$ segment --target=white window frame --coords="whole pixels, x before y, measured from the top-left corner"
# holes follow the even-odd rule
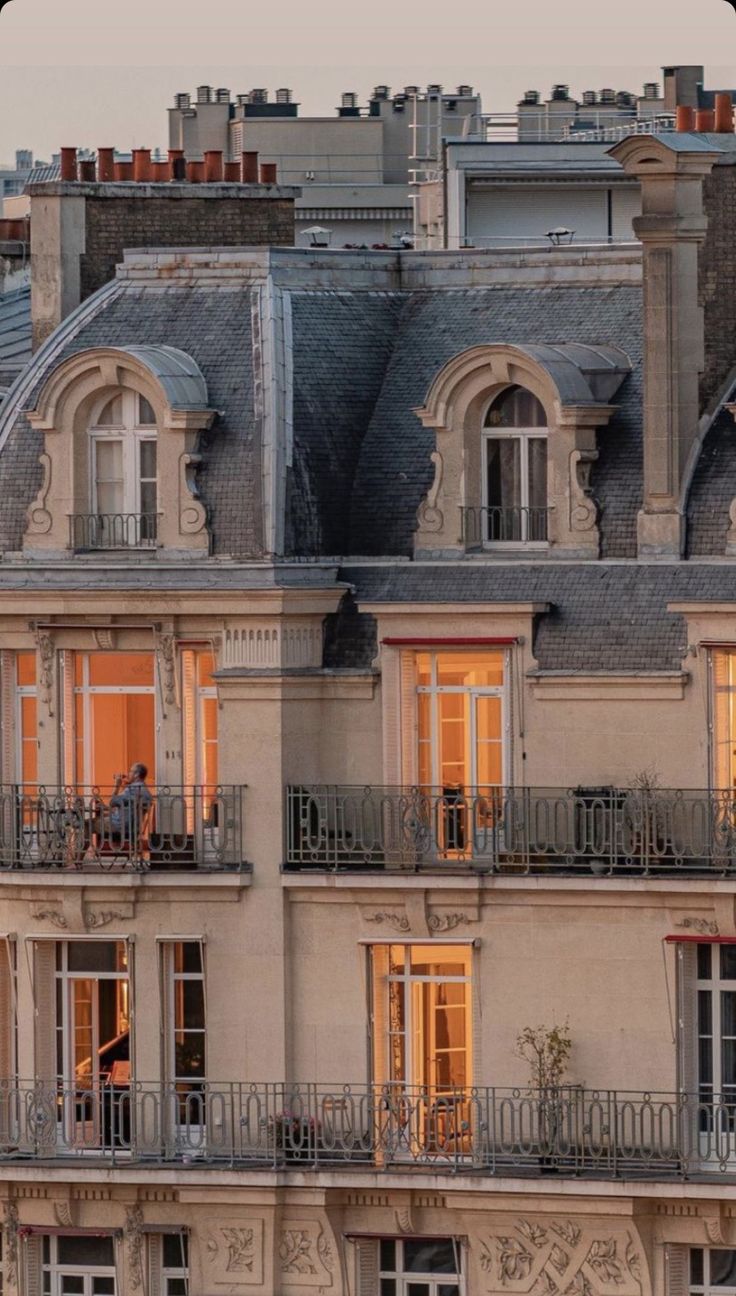
[[[170,938],[161,944],[169,946],[169,955],[167,961],[169,973],[165,990],[167,1001],[168,1038],[166,1042],[167,1058],[167,1074],[175,1084],[207,1085],[207,1002],[205,978],[205,955],[204,940],[181,938]],[[179,1076],[176,1072],[176,984],[189,981],[202,983],[202,990],[204,1021],[204,1028],[187,1029],[187,1033],[195,1033],[201,1035],[204,1040],[205,1072],[204,1077]],[[175,968],[175,946],[180,945],[191,944],[199,946],[201,971],[197,973],[187,972],[177,972]]]
[[[164,1259],[164,1234],[159,1235],[161,1240],[160,1265],[160,1286],[161,1296],[172,1296],[170,1283],[176,1281],[183,1284],[185,1293],[189,1293],[189,1243],[188,1234],[182,1233],[177,1235],[181,1248],[181,1240],[186,1238],[186,1256],[182,1256],[183,1264],[177,1267],[166,1265]]]
[[[485,519],[483,526],[483,547],[492,550],[546,550],[549,546],[549,540],[530,540],[526,538],[528,523],[529,495],[529,441],[533,439],[544,440],[549,445],[549,430],[548,426],[492,428],[484,426],[490,407],[484,413],[482,432],[482,479],[481,502],[484,511],[481,516]],[[520,501],[522,538],[518,540],[488,540],[486,536],[489,503],[488,498],[488,448],[490,441],[510,440],[520,441]],[[547,457],[547,509],[549,518],[549,463]]]
[[[41,1262],[42,1290],[45,1296],[62,1296],[62,1279],[66,1276],[82,1276],[84,1284],[84,1296],[93,1296],[93,1280],[98,1277],[112,1278],[115,1296],[118,1296],[118,1290],[116,1266],[93,1266],[65,1265],[58,1263],[58,1236],[48,1234],[50,1260],[48,1264],[43,1257],[43,1237],[42,1241],[42,1258]],[[113,1238],[113,1248],[115,1252],[116,1242]],[[50,1282],[46,1282],[46,1277],[50,1275]]]
[[[404,949],[403,971],[396,973],[387,972],[385,986],[379,985],[372,952],[371,963],[373,982],[373,994],[385,993],[385,1049],[387,1072],[383,1083],[393,1085],[402,1085],[409,1090],[421,1088],[430,1093],[441,1093],[440,1088],[434,1080],[421,1079],[413,1075],[415,1032],[413,986],[427,984],[438,986],[451,983],[466,985],[465,1020],[466,1088],[471,1089],[473,1081],[473,1052],[477,1044],[473,1037],[473,968],[472,945],[453,945],[452,952],[457,955],[461,951],[469,970],[464,976],[416,974],[412,969],[412,954],[417,946],[398,941],[390,947]],[[394,1079],[391,1074],[392,1042],[402,1034],[391,1030],[391,984],[403,985],[404,1025],[402,1048],[404,1080]],[[445,947],[440,943],[433,952],[438,958]],[[425,1055],[429,1056],[429,1042],[425,1039],[423,1045]]]
[[[455,1285],[458,1296],[462,1296],[463,1284],[461,1257],[461,1249],[456,1240],[452,1238],[425,1239],[451,1243],[457,1260],[457,1269],[455,1274],[434,1274],[430,1272],[409,1272],[404,1269],[404,1238],[388,1237],[378,1241],[378,1268],[379,1286],[382,1279],[393,1279],[396,1286],[395,1296],[407,1296],[410,1285],[422,1283],[429,1286],[429,1296],[438,1296],[441,1287]],[[381,1241],[394,1242],[396,1249],[396,1267],[393,1271],[381,1269]],[[422,1241],[421,1237],[411,1240]]]
[[[89,427],[90,450],[89,461],[90,480],[89,495],[92,514],[100,516],[97,504],[97,445],[101,442],[122,442],[123,506],[118,512],[123,515],[141,515],[141,484],[153,479],[140,477],[140,447],[142,442],[158,442],[157,426],[140,422],[140,394],[132,390],[124,389],[119,393],[122,407],[122,419],[119,425],[98,425],[95,421],[113,398],[108,395],[98,406]],[[156,498],[156,515],[158,511],[159,489],[157,455]]]
[[[440,777],[439,728],[438,708],[436,700],[440,695],[452,693],[467,695],[469,711],[467,740],[472,764],[471,777],[468,788],[477,786],[477,740],[475,710],[475,700],[479,697],[493,697],[501,699],[501,783],[497,786],[508,787],[511,752],[509,725],[510,654],[508,650],[503,651],[503,684],[495,686],[441,685],[437,683],[437,658],[453,650],[439,645],[425,650],[430,656],[431,668],[431,679],[428,685],[416,683],[418,671],[417,660],[419,653],[415,653],[415,698],[424,695],[430,695],[430,744],[431,786],[440,790],[443,785]],[[418,704],[415,700],[416,764],[418,778],[420,749]],[[468,649],[457,649],[459,657]]]
[[[698,956],[696,952],[696,979],[695,983],[696,997],[696,1057],[700,1056],[700,993],[709,993],[711,1003],[711,1052],[712,1076],[710,1101],[715,1108],[720,1104],[736,1107],[736,1076],[728,1094],[724,1094],[722,1087],[723,1063],[723,1046],[724,1038],[722,1028],[721,995],[724,990],[736,994],[736,975],[731,978],[721,977],[721,951],[724,947],[719,944],[704,943],[702,948],[709,948],[711,952],[711,976],[707,978],[700,978],[698,967]],[[699,1097],[704,1083],[698,1066],[698,1085]]]
[[[128,1027],[132,1042],[132,1004],[133,986],[131,972],[129,947],[126,941],[112,938],[107,940],[101,937],[97,943],[104,944],[119,944],[126,947],[128,965],[124,971],[109,972],[69,970],[69,946],[73,938],[56,941],[57,965],[55,972],[55,985],[61,984],[61,1021],[56,1020],[55,1045],[60,1033],[62,1045],[62,1073],[57,1072],[57,1082],[67,1089],[72,1090],[76,1087],[77,1081],[74,1071],[72,1005],[72,983],[83,978],[98,983],[104,980],[125,981],[127,985],[128,1011]],[[99,1066],[93,1074],[93,1083],[97,1089],[99,1085]],[[93,1019],[93,1034],[98,1028],[97,1022]],[[93,996],[97,1007],[97,991]],[[99,1041],[95,1040],[95,1054]],[[131,1075],[133,1062],[131,1049]],[[58,1059],[58,1047],[55,1053]]]
[[[710,1264],[711,1252],[715,1250],[722,1251],[732,1251],[736,1256],[736,1249],[728,1246],[720,1247],[692,1247],[688,1249],[688,1290],[691,1296],[736,1296],[736,1285],[711,1284]],[[703,1283],[694,1283],[691,1278],[692,1271],[691,1264],[692,1255],[693,1251],[701,1251],[703,1258]]]
[[[159,737],[161,729],[161,702],[158,684],[159,676],[155,652],[145,649],[132,649],[136,653],[150,653],[153,671],[153,685],[90,685],[90,658],[97,650],[73,650],[69,667],[72,673],[72,715],[64,718],[64,725],[70,725],[73,738],[73,770],[63,772],[67,784],[91,788],[95,782],[92,776],[94,763],[92,745],[93,728],[91,699],[95,695],[137,695],[152,695],[154,699],[154,745],[157,769],[160,757],[159,746]],[[82,696],[82,748],[84,768],[81,772],[76,769],[80,736],[76,728],[76,700],[78,696]],[[76,661],[80,657],[82,661],[82,684],[76,684]]]

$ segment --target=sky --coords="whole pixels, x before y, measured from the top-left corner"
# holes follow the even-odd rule
[[[553,82],[566,82],[574,92],[603,86],[640,91],[644,80],[658,79],[662,64],[703,63],[709,88],[736,86],[736,13],[727,0],[648,0],[622,0],[592,6],[589,0],[531,0],[513,5],[495,0],[464,0],[458,5],[437,0],[372,0],[357,7],[344,0],[279,0],[278,5],[244,0],[128,0],[124,5],[99,0],[11,0],[0,10],[0,163],[12,160],[16,148],[29,147],[42,159],[63,146],[167,147],[166,113],[175,92],[206,83],[241,92],[256,86],[291,86],[304,114],[332,113],[342,91],[357,90],[363,103],[374,84],[472,84],[481,91],[485,110],[510,110],[526,88],[547,91]]]

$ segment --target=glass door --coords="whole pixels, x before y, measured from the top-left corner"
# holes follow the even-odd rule
[[[126,943],[122,941],[70,941],[57,944],[56,996],[57,1002],[57,1070],[63,1116],[62,1138],[66,1145],[76,1148],[93,1148],[125,1145],[129,1140],[130,1038],[130,992]]]

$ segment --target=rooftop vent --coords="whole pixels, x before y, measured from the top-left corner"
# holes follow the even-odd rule
[[[457,86],[457,95],[461,97],[473,97],[473,87],[469,85],[462,84]]]
[[[660,97],[659,88],[659,84],[655,82],[646,82],[643,87],[643,95],[646,100],[655,100]]]
[[[437,96],[442,94],[442,85],[433,83],[427,85],[427,94],[431,96],[433,95]]]
[[[539,104],[540,98],[539,90],[526,90],[523,96],[522,103],[528,105],[535,105]]]
[[[556,84],[552,86],[551,99],[554,101],[567,101],[569,98],[569,86],[562,84]]]
[[[176,94],[174,102],[175,104],[175,108],[181,110],[189,109],[191,104],[191,97],[189,93],[182,92]]]
[[[341,107],[346,108],[353,108],[357,107],[358,97],[356,92],[344,92],[341,96]]]
[[[230,104],[230,92],[228,88],[217,88],[216,95],[216,102],[222,104]]]
[[[615,91],[611,88],[603,88],[600,92],[600,102],[604,104],[614,104],[616,98]]]
[[[374,88],[372,96],[373,100],[385,100],[389,99],[390,89],[387,85],[379,85]]]
[[[616,95],[616,103],[618,107],[626,108],[634,106],[635,100],[634,95],[629,92],[619,91]]]
[[[250,91],[248,97],[248,102],[252,104],[264,104],[268,102],[268,92],[266,88],[255,88]]]
[[[212,86],[205,85],[197,87],[197,103],[202,104],[211,102],[212,98]]]
[[[415,85],[404,86],[404,92],[405,96],[410,97],[417,95],[419,92],[419,86]]]
[[[249,95],[246,93],[239,93],[237,96],[237,103],[240,107],[246,105],[249,101]]]
[[[593,90],[585,90],[582,95],[582,103],[586,106],[591,106],[596,104],[597,100],[597,93]]]
[[[290,104],[292,101],[292,92],[290,88],[282,88],[277,89],[275,93],[275,99],[277,104]]]

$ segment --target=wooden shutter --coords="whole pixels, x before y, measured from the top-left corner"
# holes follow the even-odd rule
[[[173,1081],[174,1075],[172,1067],[172,1041],[175,1023],[171,1020],[171,986],[174,962],[173,942],[163,939],[159,944],[160,1011],[161,1049],[161,1074],[165,1083]]]
[[[163,1240],[161,1234],[152,1233],[147,1236],[148,1264],[148,1285],[146,1291],[146,1296],[162,1296]]]
[[[480,948],[472,948],[470,961],[471,979],[469,990],[471,997],[471,1025],[472,1037],[470,1043],[471,1055],[468,1073],[474,1086],[479,1087],[483,1084],[484,1075],[493,1074],[494,1069],[492,1060],[483,1056],[482,1011]]]
[[[401,735],[401,783],[409,787],[416,785],[418,764],[417,751],[416,665],[414,653],[410,650],[400,652],[400,713]]]
[[[56,1055],[56,942],[51,940],[40,940],[33,943],[33,975],[35,1080],[48,1085],[54,1084],[57,1072]]]
[[[385,945],[369,946],[371,1046],[372,1082],[380,1086],[390,1081],[388,1051],[388,1023],[387,1018],[389,947]]]
[[[76,769],[76,726],[74,686],[75,678],[75,655],[73,651],[65,650],[60,653],[62,688],[62,779],[66,785],[74,787],[84,779],[84,771]]]
[[[129,1025],[129,1052],[131,1075],[133,1081],[136,1077],[136,1044],[135,1021],[136,999],[135,966],[135,947],[132,939],[128,938],[126,942],[128,977],[128,1003]]]
[[[23,1246],[23,1255],[25,1275],[25,1283],[24,1296],[42,1296],[42,1239],[40,1235],[34,1234],[24,1238]]]
[[[697,1017],[696,1013],[697,945],[691,942],[678,943],[676,950],[677,1028],[677,1086],[680,1099],[680,1145],[681,1155],[685,1161],[696,1159],[698,1154],[698,1112]]]
[[[4,649],[0,654],[0,713],[1,735],[0,746],[1,776],[3,784],[11,784],[16,781],[16,684],[15,653]]]
[[[356,1257],[356,1296],[378,1296],[379,1288],[379,1244],[377,1239],[369,1238],[356,1239],[355,1247]]]
[[[196,707],[197,698],[196,681],[196,656],[193,650],[188,649],[181,652],[182,673],[183,783],[188,786],[195,785],[198,781],[197,758],[197,744]]]
[[[689,1249],[686,1245],[668,1243],[665,1248],[665,1290],[666,1296],[688,1296],[689,1288]]]

